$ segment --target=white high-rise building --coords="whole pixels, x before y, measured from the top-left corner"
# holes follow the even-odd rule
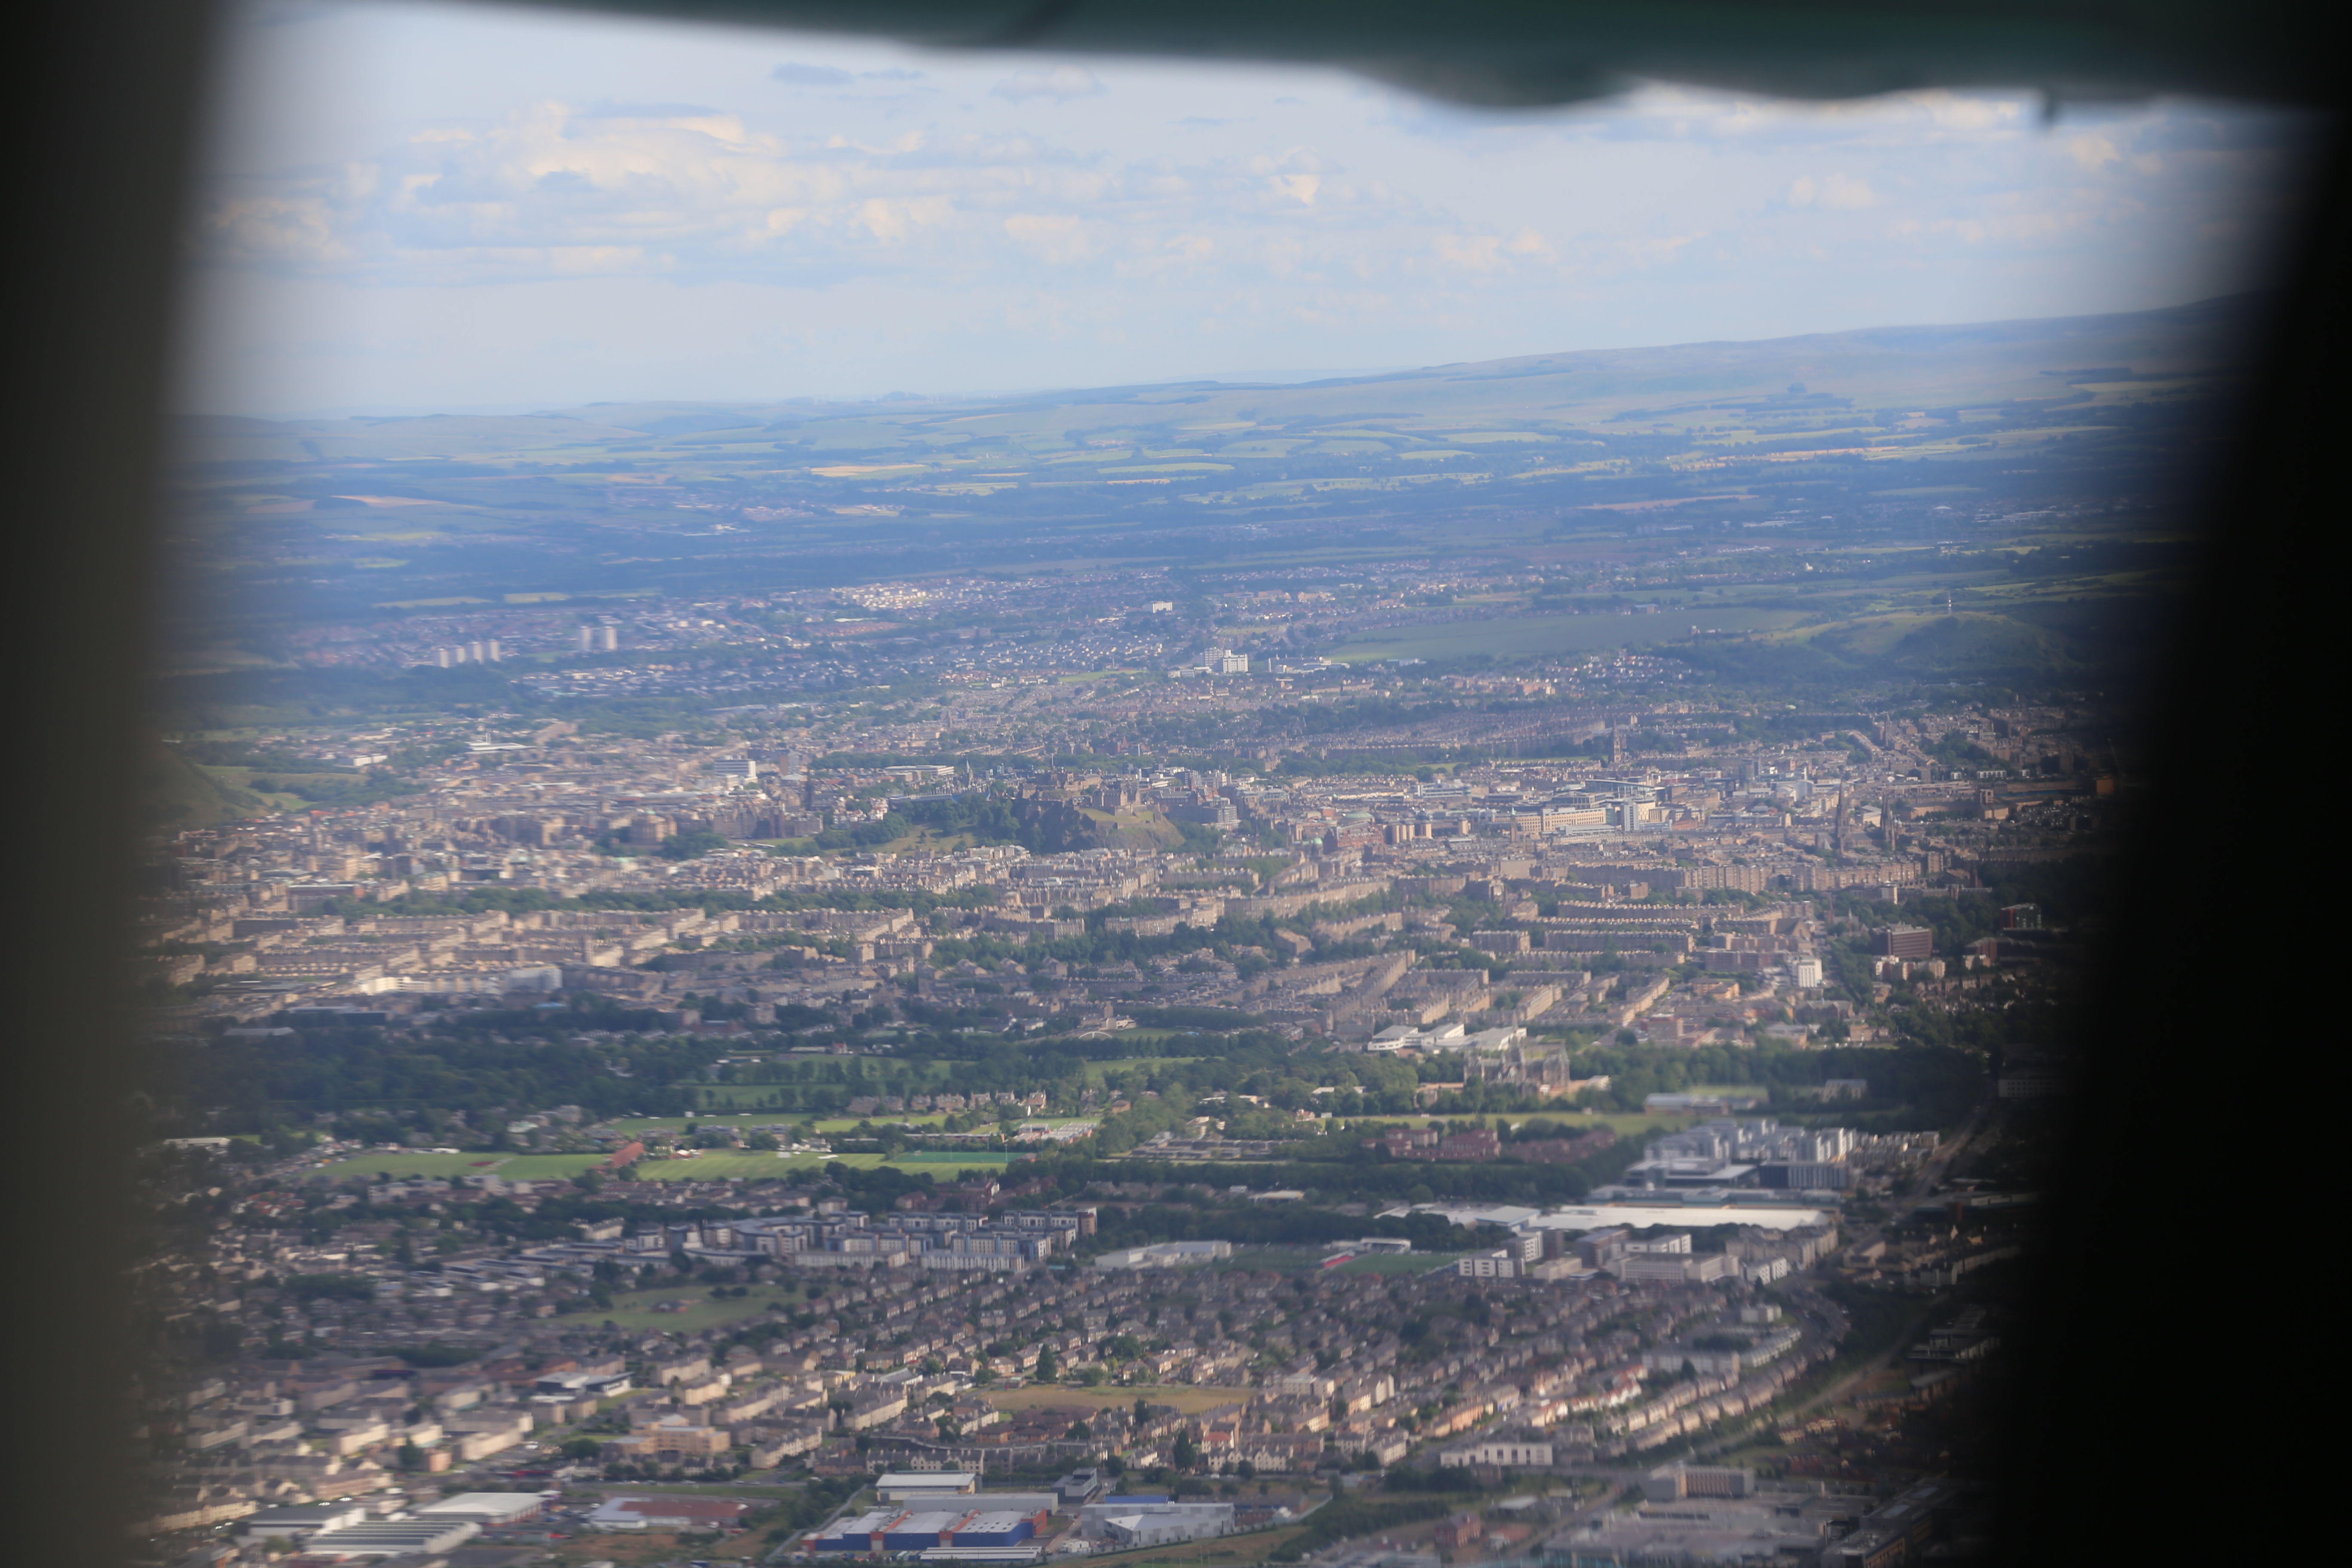
[[[1801,956],[1790,960],[1790,968],[1792,983],[1798,989],[1818,989],[1823,983],[1823,971],[1822,963],[1818,957]]]
[[[597,651],[616,651],[618,645],[617,640],[618,631],[616,626],[606,624],[596,628],[597,639]]]
[[[595,637],[597,628],[584,625],[577,628],[577,650],[582,653],[594,652]]]
[[[435,661],[438,668],[446,668],[462,658],[462,650],[454,650],[445,646],[435,650]]]
[[[501,645],[495,639],[489,639],[481,645],[488,661],[496,662],[502,659]]]

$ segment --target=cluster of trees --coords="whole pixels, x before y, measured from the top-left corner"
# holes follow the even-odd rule
[[[2053,861],[1998,863],[1986,896],[1908,899],[1898,906],[1878,901],[1853,889],[1836,895],[1838,911],[1871,925],[1899,923],[1926,926],[1934,932],[1937,952],[1949,956],[1958,953],[1971,941],[1998,932],[2000,908],[2026,902],[2039,906],[2045,926],[2063,927],[2103,915],[2114,885],[2110,868],[2099,856],[2080,856]]]
[[[1904,1117],[1903,1125],[1924,1129],[1955,1126],[1983,1096],[1986,1064],[1980,1056],[1945,1045],[1912,1045],[1895,1048],[1848,1047],[1807,1050],[1761,1042],[1751,1047],[1709,1047],[1696,1049],[1604,1045],[1579,1053],[1579,1070],[1611,1077],[1608,1090],[1587,1090],[1579,1099],[1601,1110],[1637,1112],[1649,1094],[1679,1092],[1699,1086],[1750,1085],[1767,1092],[1776,1111],[1820,1105],[1797,1092],[1832,1079],[1864,1079],[1871,1088],[1864,1108]]]
[[[435,1268],[432,1254],[456,1248],[468,1236],[532,1246],[575,1237],[578,1223],[619,1219],[647,1226],[722,1218],[736,1211],[709,1204],[682,1208],[620,1201],[592,1173],[575,1190],[546,1195],[529,1210],[507,1197],[461,1186],[447,1194],[440,1215],[425,1215],[407,1205],[327,1206],[335,1194],[323,1185],[306,1191],[307,1211],[272,1222],[248,1218],[245,1223],[311,1234],[373,1220],[396,1222],[401,1231],[389,1245],[395,1252],[418,1256],[417,1268]],[[825,1177],[860,1210],[879,1215],[891,1209],[897,1197],[909,1192],[935,1190],[937,1183],[930,1173],[911,1173],[888,1167],[860,1171],[838,1162],[827,1165]],[[598,1265],[593,1287],[604,1294],[631,1283],[631,1270],[608,1260]],[[320,1279],[356,1280],[359,1288],[373,1291],[372,1282],[360,1276],[323,1276]],[[736,1272],[722,1268],[709,1283],[736,1283]],[[647,1258],[646,1268],[672,1268],[673,1258]],[[334,1286],[319,1293],[339,1295],[350,1288]]]
[[[1637,1157],[1653,1130],[1572,1164],[1529,1163],[1513,1160],[1473,1163],[1397,1160],[1384,1150],[1363,1147],[1363,1130],[1303,1142],[1282,1161],[1264,1163],[1218,1163],[1218,1182],[1301,1190],[1312,1202],[1432,1203],[1441,1199],[1479,1203],[1555,1204],[1579,1201],[1595,1186],[1614,1179]],[[1129,1158],[1114,1162],[1101,1157],[1138,1146],[1131,1121],[1145,1125],[1168,1116],[1164,1099],[1112,1120],[1095,1138],[1092,1151],[1042,1155],[1035,1168],[1076,1190],[1095,1182],[1188,1184],[1201,1179],[1198,1165]],[[1192,1225],[1244,1227],[1229,1236],[1223,1227],[1179,1232],[1147,1239],[1222,1238],[1238,1241],[1258,1238],[1254,1226],[1269,1221],[1228,1216],[1225,1209],[1170,1210]],[[1284,1212],[1256,1207],[1238,1212],[1280,1219]],[[1346,1220],[1352,1235],[1367,1234],[1362,1220]],[[1129,1219],[1131,1224],[1152,1212],[1146,1208]],[[1301,1238],[1318,1241],[1339,1237],[1317,1235]]]
[[[213,1131],[249,1132],[281,1124],[289,1114],[373,1111],[372,1118],[426,1131],[436,1126],[433,1111],[514,1111],[573,1102],[599,1118],[625,1113],[677,1114],[693,1108],[688,1081],[699,1078],[725,1047],[712,1039],[646,1034],[617,1041],[583,1045],[566,1037],[583,1029],[624,1027],[622,1012],[608,999],[582,994],[562,1010],[471,1014],[446,1032],[425,1037],[392,1036],[374,1026],[302,1028],[291,1035],[256,1039],[225,1038],[203,1052],[158,1053],[152,1066],[152,1092],[169,1104],[220,1108]]]
[[[315,725],[331,713],[409,713],[438,716],[530,704],[534,700],[488,664],[444,668],[419,668],[392,672],[352,668],[254,668],[165,678],[154,683],[159,727],[173,733]]]
[[[878,821],[825,829],[805,839],[805,848],[787,852],[806,853],[879,847],[926,829],[942,837],[961,837],[979,845],[1017,844],[1041,855],[1089,847],[1100,839],[1089,820],[1075,811],[1024,810],[1015,797],[997,788],[963,792],[942,799],[901,801]]]
[[[1277,930],[1304,931],[1317,920],[1378,911],[1397,902],[1391,895],[1377,895],[1343,905],[1318,906],[1294,917],[1223,915],[1213,927],[1181,926],[1167,935],[1140,935],[1131,931],[1108,929],[1110,919],[1160,912],[1149,903],[1111,906],[1088,912],[1084,934],[1055,938],[1031,938],[1017,942],[982,931],[950,937],[936,943],[932,962],[943,967],[967,960],[986,965],[1015,961],[1028,967],[1056,960],[1075,969],[1129,963],[1140,965],[1152,958],[1190,954],[1209,955],[1233,963],[1245,974],[1270,966],[1265,955],[1235,952],[1242,948],[1271,948]],[[1318,952],[1328,958],[1336,951],[1327,944]]]
[[[246,788],[261,795],[288,794],[319,806],[331,808],[360,806],[414,792],[421,786],[387,770],[352,768],[239,741],[196,738],[173,747],[173,755],[193,765],[254,769]]]

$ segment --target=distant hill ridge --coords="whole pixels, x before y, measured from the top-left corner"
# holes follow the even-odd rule
[[[613,441],[634,436],[660,438],[757,426],[784,427],[864,412],[894,416],[948,408],[1013,410],[1077,405],[1156,405],[1248,393],[1270,424],[1292,411],[1310,418],[1427,416],[1428,407],[1327,407],[1333,398],[1372,389],[1394,390],[1423,405],[1435,389],[1557,380],[1571,404],[1541,410],[1566,421],[1622,418],[1624,408],[1572,412],[1575,405],[1664,394],[1756,396],[1782,393],[1788,381],[1817,382],[1850,399],[1990,398],[2053,394],[2068,376],[2111,371],[2119,382],[2211,374],[2234,369],[2270,296],[2244,293],[2143,311],[1958,324],[1884,326],[1755,341],[1727,340],[1635,348],[1567,351],[1303,383],[1154,382],[1006,395],[835,401],[597,403],[523,415],[431,415],[276,421],[239,416],[189,416],[179,423],[186,437],[216,439],[400,432],[407,451],[488,449],[533,433],[571,441]]]

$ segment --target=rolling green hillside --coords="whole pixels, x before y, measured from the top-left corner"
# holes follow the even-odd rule
[[[1452,562],[1546,578],[1534,600],[1290,644],[1346,660],[1512,661],[1691,641],[1700,664],[1801,678],[2049,679],[2119,656],[2129,639],[2072,637],[2064,625],[2182,568],[2158,543],[2089,539],[2066,521],[2128,497],[2157,509],[2192,494],[2228,425],[2236,353],[2261,305],[2250,297],[2131,314],[1550,354],[1296,385],[1162,384],[1013,396],[761,405],[610,404],[516,416],[190,423],[181,516],[186,671],[173,700],[196,728],[514,700],[496,679],[456,670],[402,674],[233,668],[218,652],[290,626],[491,605],[829,587],[877,580],[1157,567],[1201,583],[1214,572],[1295,573],[1299,585],[1404,560],[1440,581]],[[1752,553],[1728,591],[1696,570],[1630,580],[1631,563],[1676,552]],[[2012,542],[2007,557],[1921,554],[1990,523]],[[1958,630],[1883,619],[1924,614],[1958,582],[1972,591]]]
[[[211,826],[226,820],[270,815],[274,807],[254,792],[224,783],[168,747],[159,747],[139,765],[139,809],[143,824],[152,830],[173,830]]]
[[[1077,474],[1160,468],[1239,471],[1298,455],[1451,459],[1444,448],[1467,446],[1478,458],[1574,458],[1573,437],[1587,426],[1676,429],[1725,450],[1766,440],[1776,424],[1822,425],[1827,416],[2022,402],[2100,408],[2182,394],[2230,371],[2253,301],[2237,298],[2150,312],[1957,326],[1898,327],[1765,341],[1541,354],[1296,385],[1172,384],[989,399],[904,399],[856,405],[604,404],[523,416],[446,416],[285,422],[215,418],[189,422],[189,456],[198,461],[480,459],[546,463],[627,457],[695,465],[795,462],[822,466],[862,453],[913,464],[923,478],[951,476],[981,454],[1022,472],[1052,458],[1076,459]]]

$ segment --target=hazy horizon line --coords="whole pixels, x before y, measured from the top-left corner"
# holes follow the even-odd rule
[[[926,393],[898,390],[868,396],[799,395],[726,398],[604,398],[562,405],[543,400],[488,405],[363,405],[315,412],[276,414],[181,412],[176,417],[184,420],[247,418],[283,424],[355,419],[562,416],[572,410],[617,406],[660,406],[688,410],[808,405],[819,406],[869,405],[891,403],[941,403],[1063,395],[1089,392],[1180,386],[1308,385],[1580,353],[1643,352],[1726,344],[1758,344],[1863,332],[1966,327],[2154,314],[2260,300],[2275,290],[2257,289],[2209,296],[2137,310],[1965,321],[1884,322],[1763,338],[1712,338],[1600,348],[1549,349],[1486,360],[1442,361],[1421,364],[1277,370],[1190,375],[1174,374],[1129,381]]]

